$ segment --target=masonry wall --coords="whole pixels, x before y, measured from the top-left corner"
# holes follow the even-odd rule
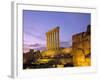
[[[90,28],[89,30],[90,26],[88,24],[87,28],[88,29],[84,32],[76,34],[72,36],[72,41],[73,55],[73,62],[74,66],[90,66],[91,64],[91,41]]]

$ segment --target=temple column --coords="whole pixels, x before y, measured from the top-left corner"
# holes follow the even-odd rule
[[[46,41],[47,45],[47,50],[48,48],[48,34],[46,34],[47,39],[46,37],[47,43]]]
[[[58,42],[58,50],[59,48],[59,42],[60,44],[59,39],[59,30],[57,30],[57,34],[58,38],[57,36],[58,40],[57,39]]]
[[[50,41],[51,41],[50,45],[51,45],[50,49],[52,49],[52,33],[51,31],[50,37]]]
[[[50,49],[52,49],[52,32],[50,35],[50,42],[51,40],[50,44],[50,46],[51,44]]]
[[[55,30],[53,33],[53,50],[55,47],[55,38],[54,34]]]
[[[51,33],[51,48],[53,48],[53,30]]]
[[[54,29],[49,31],[46,33],[47,41],[47,48],[50,49],[59,49],[60,45],[58,44],[60,43],[59,38],[59,27],[58,27],[54,28]]]
[[[48,46],[47,47],[49,50],[49,35],[47,33],[48,36],[47,40]]]
[[[58,48],[58,30],[56,31],[57,35],[56,33],[57,39],[57,50]]]
[[[52,34],[53,38],[53,50],[54,48],[54,30]]]
[[[48,50],[50,46],[50,37],[48,32]]]
[[[49,33],[49,49],[51,49],[51,35]]]
[[[57,50],[57,32],[55,30],[55,47]]]

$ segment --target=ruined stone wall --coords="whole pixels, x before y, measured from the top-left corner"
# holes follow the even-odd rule
[[[72,36],[72,41],[73,55],[73,60],[74,66],[90,66],[91,64],[91,54],[90,56],[91,52],[91,44],[90,46],[91,42],[90,39],[91,41],[90,37],[91,39],[90,34],[90,33],[86,31],[87,32],[81,32],[83,33],[76,34]]]

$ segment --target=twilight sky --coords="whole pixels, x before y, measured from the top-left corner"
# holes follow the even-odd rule
[[[60,28],[60,42],[62,43],[66,43],[65,45],[69,44],[68,45],[71,43],[72,35],[78,33],[85,31],[88,24],[91,24],[91,14],[87,13],[83,13],[67,12],[61,12],[41,11],[25,10],[23,10],[23,25],[24,33],[23,31],[24,37],[24,44],[27,45],[32,45],[36,46],[40,44],[45,45],[46,45],[46,37],[45,33],[51,29],[57,26],[61,27]]]

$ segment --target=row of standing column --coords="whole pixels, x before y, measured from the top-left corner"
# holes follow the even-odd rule
[[[59,29],[58,29],[48,32],[47,37],[47,48],[50,49],[59,49]]]

